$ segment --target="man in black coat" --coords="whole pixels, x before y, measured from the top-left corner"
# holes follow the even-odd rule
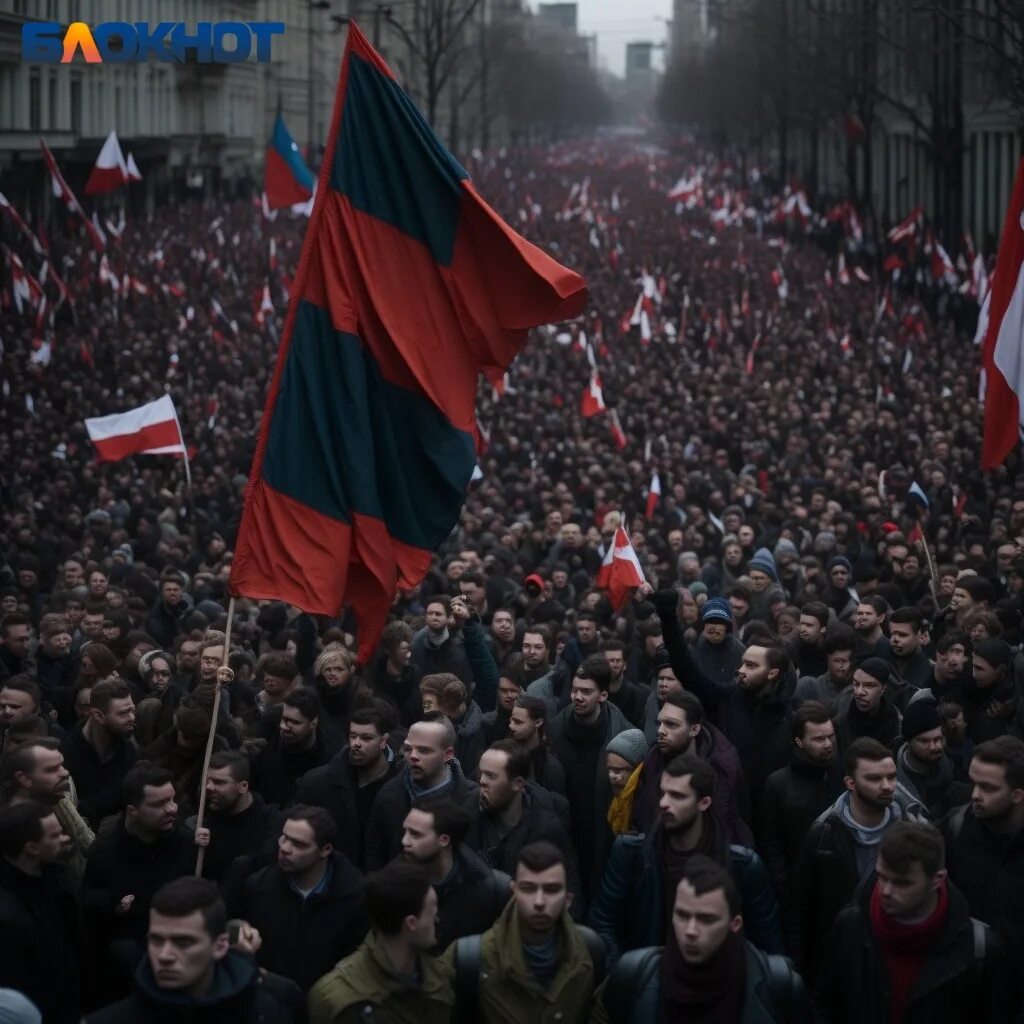
[[[160,586],[160,595],[150,611],[145,623],[146,632],[165,650],[171,650],[176,637],[183,631],[181,620],[190,609],[190,602],[184,598],[184,588],[187,583],[186,574],[173,570],[168,570],[162,576]]]
[[[161,887],[151,900],[147,936],[147,954],[136,967],[133,994],[86,1017],[86,1024],[162,1024],[170,1020],[187,1020],[200,1024],[299,1024],[292,1008],[301,1009],[301,993],[283,979],[264,974],[250,956],[230,948],[226,908],[215,885],[207,880],[184,876]]]
[[[278,808],[267,805],[261,796],[250,790],[250,764],[248,756],[238,751],[219,751],[211,756],[206,785],[206,812],[203,829],[195,829],[195,819],[190,819],[187,826],[195,831],[196,845],[205,848],[203,877],[220,883],[233,863],[240,857],[256,854],[279,835],[284,816]]]
[[[551,802],[551,795],[529,785],[530,757],[515,741],[503,740],[493,744],[481,757],[479,772],[479,802],[472,819],[466,839],[467,845],[482,856],[487,865],[513,877],[521,848],[532,843],[546,841],[555,844],[565,855],[568,887],[574,898],[571,912],[575,920],[583,920],[585,913],[577,857],[569,836]]]
[[[841,912],[829,936],[815,1001],[815,1020],[825,1024],[861,1024],[868,1021],[895,1020],[933,1024],[959,1024],[964,1021],[998,1024],[1014,1019],[1015,1010],[1005,949],[993,931],[970,917],[966,899],[947,881],[942,836],[931,825],[900,822],[887,831],[878,847],[874,883],[862,887],[851,905]]]
[[[68,841],[51,807],[34,803],[19,803],[0,812],[0,987],[19,989],[36,1004],[48,1024],[77,1024],[81,1014],[80,961],[82,953],[80,920],[72,883],[60,861]]]
[[[952,808],[966,804],[970,799],[970,787],[968,783],[954,780],[954,764],[946,752],[946,742],[942,727],[942,718],[934,701],[927,698],[911,701],[904,714],[901,725],[903,744],[897,751],[897,769],[900,782],[922,802],[932,822],[940,821]]]
[[[89,717],[67,733],[61,745],[64,764],[74,780],[80,813],[95,830],[104,817],[117,813],[121,806],[121,783],[138,756],[132,740],[135,724],[135,706],[128,686],[118,679],[99,682],[91,688]]]
[[[448,799],[418,801],[409,811],[403,824],[402,857],[426,868],[437,895],[438,911],[435,953],[443,952],[455,939],[468,935],[481,934],[492,926],[508,902],[511,892],[509,876],[488,866],[465,842],[471,822],[469,813]]]
[[[278,727],[255,762],[253,787],[266,803],[286,808],[293,802],[299,779],[306,773],[327,763],[330,754],[318,728],[320,704],[315,691],[301,686],[286,697],[282,703]]]
[[[478,786],[465,778],[458,763],[454,758],[455,730],[449,719],[441,713],[434,712],[411,726],[404,744],[405,765],[401,771],[382,786],[374,801],[366,829],[365,858],[367,871],[379,870],[402,850],[403,822],[415,799],[449,799],[469,811],[476,805]]]
[[[756,825],[757,847],[769,868],[781,905],[787,907],[790,875],[795,869],[805,837],[815,819],[832,804],[844,789],[842,770],[838,760],[835,730],[828,708],[816,701],[806,701],[793,713],[792,724],[794,746],[790,764],[772,773],[767,780],[759,807]]]
[[[891,667],[885,659],[880,657],[870,657],[857,666],[854,672],[850,701],[835,719],[840,751],[844,751],[857,739],[863,737],[870,738],[890,747],[895,746],[900,734],[901,717],[898,708],[887,696]]]
[[[385,701],[375,701],[374,705],[354,710],[350,716],[347,745],[326,764],[307,772],[298,782],[295,798],[298,803],[326,808],[339,828],[339,848],[362,870],[365,865],[365,838],[371,810],[376,796],[387,782],[398,774],[405,762],[389,745],[390,731],[398,720]]]
[[[260,932],[263,941],[256,955],[261,967],[291,979],[305,992],[340,960],[357,949],[368,931],[362,876],[345,856],[334,849],[338,829],[330,815],[321,808],[296,806],[288,812],[278,844],[277,862],[252,874],[232,898],[232,916],[243,918]]]
[[[616,705],[630,724],[637,728],[643,729],[647,701],[650,695],[650,687],[627,677],[627,668],[626,647],[620,639],[605,641],[601,648],[608,662],[613,677],[609,686],[609,701]]]

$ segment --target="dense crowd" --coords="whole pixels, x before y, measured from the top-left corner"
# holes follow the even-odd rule
[[[227,588],[243,493],[305,221],[240,203],[167,206],[112,233],[102,257],[56,220],[45,239],[73,299],[60,305],[51,335],[5,291],[0,330],[0,1014],[13,1021],[520,1022],[535,1021],[1007,1022],[1022,1012],[1015,962],[1024,952],[1024,475],[979,471],[980,416],[971,290],[933,276],[923,246],[900,246],[899,273],[873,241],[756,170],[695,147],[605,140],[471,160],[476,186],[515,227],[587,278],[591,304],[580,321],[535,332],[499,387],[480,386],[480,468],[459,522],[419,588],[399,596],[372,660],[359,665],[351,616],[314,617],[281,603],[238,598],[229,624]],[[192,487],[171,455],[97,465],[82,421],[149,401],[171,393],[191,452]],[[614,530],[624,525],[649,581],[617,610],[595,581]],[[606,409],[584,417],[580,398],[597,380]],[[699,199],[667,200],[675,182],[700,180]],[[4,224],[4,241],[32,267],[24,238]]]

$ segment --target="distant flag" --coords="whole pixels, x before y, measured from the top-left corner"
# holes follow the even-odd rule
[[[274,310],[269,287],[269,282],[265,280],[262,290],[257,292],[254,304],[255,308],[254,321],[261,326],[266,323],[266,317],[268,313],[272,315]]]
[[[479,196],[463,168],[447,152],[356,25],[350,22],[327,147],[249,478],[230,580],[232,594],[286,601],[310,613],[336,616],[346,604],[356,619],[360,661],[369,661],[398,590],[421,582],[436,550],[455,527],[475,463],[473,435],[479,374],[499,380],[535,326],[578,318],[587,296],[583,279],[513,232]]]
[[[100,462],[119,461],[133,454],[187,454],[174,404],[169,395],[163,395],[160,399],[121,413],[86,419],[85,425]]]
[[[982,348],[982,363],[985,376],[985,409],[982,466],[986,470],[998,467],[1017,446],[1021,431],[1024,390],[1024,159],[1019,164],[1010,204],[1006,214],[994,272],[991,281],[987,331]]]
[[[918,482],[913,481],[907,493],[908,502],[915,502],[923,508],[926,509],[930,508],[930,501]]]
[[[613,440],[616,446],[620,451],[627,447],[628,441],[622,428],[616,409],[611,409],[609,417],[609,421]]]
[[[660,500],[661,492],[661,484],[659,474],[655,471],[652,476],[648,490],[646,501],[645,515],[649,522],[652,518]]]
[[[133,153],[129,152],[126,161],[126,171],[129,181],[135,182],[142,181],[143,177],[134,159]]]
[[[40,145],[43,155],[44,161],[51,176],[51,182],[54,196],[60,200],[70,212],[78,214],[81,218],[86,230],[95,249],[101,252],[105,247],[105,239],[102,234],[86,216],[79,202],[65,181],[53,155],[43,139],[39,139]]]
[[[897,242],[909,238],[916,237],[924,211],[923,205],[917,205],[906,218],[890,230],[887,237],[890,242]]]
[[[604,558],[597,577],[597,587],[608,591],[609,601],[616,612],[622,608],[633,591],[645,582],[645,576],[625,529],[619,526]]]
[[[269,211],[306,202],[312,197],[315,185],[314,177],[304,161],[301,153],[286,127],[282,116],[278,114],[275,121],[271,139],[266,151],[264,175],[264,191]]]
[[[594,368],[587,386],[584,390],[581,398],[580,411],[583,417],[587,418],[597,415],[606,411],[606,406],[604,402],[602,385],[598,372]]]
[[[109,193],[125,185],[129,180],[129,173],[115,131],[111,131],[101,149],[85,187],[85,195],[92,195]]]
[[[44,255],[44,250],[39,240],[28,225],[21,217],[3,193],[0,193],[0,211],[9,216],[15,225],[30,241],[36,254],[40,256]]]

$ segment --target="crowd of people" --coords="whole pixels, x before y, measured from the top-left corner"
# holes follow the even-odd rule
[[[693,145],[603,140],[471,160],[476,186],[515,227],[587,278],[591,305],[581,321],[535,332],[500,387],[482,386],[480,468],[458,524],[419,587],[399,595],[372,659],[360,665],[351,616],[314,617],[280,602],[237,599],[228,623],[228,582],[242,496],[305,221],[239,204],[171,206],[128,223],[101,257],[61,223],[49,224],[46,244],[70,291],[43,349],[37,316],[5,298],[0,339],[0,1009],[13,1021],[505,1022],[552,1021],[1004,1022],[1019,1018],[1023,996],[1012,963],[1024,950],[1024,474],[981,472],[973,301],[904,250],[900,276],[873,270],[880,254],[823,212],[795,218],[785,187]],[[164,455],[97,465],[82,420],[148,402],[169,391],[191,451],[189,488],[179,459]],[[595,583],[612,535],[624,526],[648,580],[618,609]],[[579,399],[597,374],[606,409],[584,417]],[[701,203],[665,198],[699,168]],[[30,265],[22,236],[3,234]]]

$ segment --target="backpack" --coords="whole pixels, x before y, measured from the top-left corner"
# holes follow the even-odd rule
[[[455,969],[454,990],[458,1024],[479,1024],[479,987],[482,959],[482,935],[474,935],[456,939],[454,954]],[[605,948],[603,940],[591,929],[581,925],[576,925],[577,930],[584,942],[593,964],[595,988],[603,980],[605,965]]]

